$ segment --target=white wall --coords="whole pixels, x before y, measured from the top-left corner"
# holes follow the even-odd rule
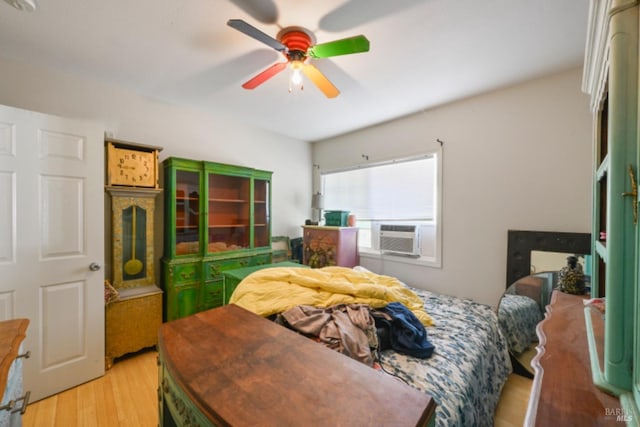
[[[310,144],[253,128],[242,123],[234,123],[203,112],[156,102],[118,88],[68,74],[11,61],[0,57],[0,104],[61,116],[102,122],[108,137],[162,147],[160,161],[172,156],[226,163],[272,171],[272,235],[302,236],[301,226],[311,215],[312,173]],[[158,261],[163,255],[164,223],[157,221],[155,229],[155,254]],[[105,278],[112,278],[109,256],[105,256]],[[163,198],[158,197],[157,218],[163,218]],[[110,241],[106,239],[105,255],[110,253]],[[156,277],[160,277],[160,262],[156,263]],[[95,196],[104,197],[100,188]],[[111,233],[108,222],[104,232]],[[105,212],[105,220],[109,221],[109,213]]]
[[[311,215],[311,151],[309,143],[258,130],[243,123],[233,123],[204,112],[159,103],[111,86],[48,69],[44,69],[13,61],[0,57],[0,104],[12,106],[61,116],[99,121],[103,123],[108,136],[118,139],[164,147],[159,159],[175,156],[226,163],[273,171],[272,192],[272,234],[277,235],[301,236],[301,226]]]
[[[364,265],[382,273],[395,275],[414,285],[495,305],[505,287],[507,229],[589,232],[591,213],[591,117],[586,96],[580,92],[581,69],[574,70],[444,106],[361,131],[311,144],[264,132],[241,123],[232,123],[203,112],[158,103],[114,87],[66,74],[0,58],[0,104],[64,116],[102,121],[108,134],[115,138],[164,147],[160,159],[172,156],[198,158],[274,171],[273,184],[273,234],[301,236],[300,226],[311,214],[312,163],[328,170],[363,163],[362,154],[368,155],[370,162],[419,153],[439,139],[444,140],[443,269],[434,269],[387,262],[383,265]]]
[[[381,273],[397,276],[409,284],[443,293],[469,298],[495,306],[506,285],[507,230],[511,229],[548,231],[589,232],[591,218],[592,118],[588,105],[588,97],[580,91],[582,69],[574,69],[562,73],[447,105],[367,129],[313,144],[313,163],[320,165],[320,170],[331,170],[363,163],[363,153],[372,162],[419,153],[436,143],[436,138],[444,141],[443,164],[443,267],[439,269],[388,262],[361,263],[367,267]]]

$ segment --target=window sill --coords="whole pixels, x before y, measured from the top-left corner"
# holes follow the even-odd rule
[[[441,268],[441,261],[435,258],[422,256],[420,257],[413,257],[383,253],[377,250],[369,250],[359,249],[359,257],[386,262],[394,262],[436,268]]]

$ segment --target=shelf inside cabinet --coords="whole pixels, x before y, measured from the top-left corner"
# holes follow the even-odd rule
[[[599,181],[606,177],[607,173],[609,169],[609,159],[608,155],[606,156],[605,156],[603,160],[598,167],[596,171],[596,180]]]
[[[242,200],[248,201],[250,192],[250,179],[246,177],[230,176],[215,174],[209,174],[209,191],[208,196],[209,200],[219,200],[223,201]]]
[[[218,203],[247,203],[250,202],[246,199],[223,199],[215,198],[211,198],[210,197],[209,202]]]

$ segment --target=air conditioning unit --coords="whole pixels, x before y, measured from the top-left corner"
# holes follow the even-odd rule
[[[397,255],[412,256],[420,256],[420,249],[419,226],[414,225],[380,224],[380,237],[379,244],[380,250],[384,253],[388,253]]]

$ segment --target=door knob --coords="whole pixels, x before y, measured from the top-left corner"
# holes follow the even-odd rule
[[[95,262],[94,262],[89,265],[89,270],[93,271],[97,271],[100,270],[101,266],[101,265]]]

